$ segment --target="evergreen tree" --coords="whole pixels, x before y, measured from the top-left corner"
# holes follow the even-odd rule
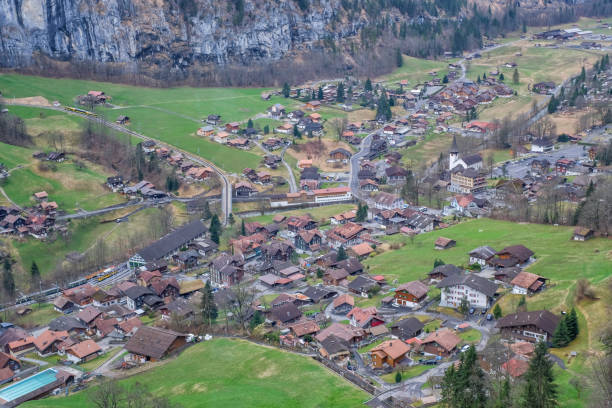
[[[386,97],[386,92],[382,92],[382,94],[378,101],[377,106],[376,118],[382,118],[387,121],[391,119],[392,115],[391,108]]]
[[[33,261],[30,270],[32,283],[35,283],[40,281],[40,272],[38,267],[35,261]]]
[[[485,80],[487,79],[486,73],[487,72],[483,73],[482,79]]]
[[[402,54],[399,48],[397,48],[396,51],[396,65],[398,68],[403,66],[403,59]]]
[[[445,265],[445,263],[442,259],[438,258],[436,258],[434,262],[434,268],[438,267],[439,266]]]
[[[290,94],[290,87],[288,83],[286,82],[285,82],[282,89],[282,93],[285,98],[288,98]]]
[[[579,332],[578,320],[576,312],[574,308],[572,308],[570,312],[566,317],[566,321],[568,333],[570,340],[574,340],[577,336]]]
[[[323,98],[323,88],[320,86],[319,85],[317,97],[318,100],[322,100]]]
[[[218,316],[218,312],[216,304],[214,298],[214,294],[209,280],[208,280],[202,292],[201,308],[202,310],[202,319],[204,323],[211,326],[213,322]]]
[[[442,84],[443,83],[445,84],[449,82],[448,76],[446,75],[445,74],[442,80]]]
[[[301,133],[298,128],[296,123],[293,128],[293,137],[296,138],[301,139]]]
[[[553,335],[552,340],[552,346],[558,348],[567,346],[571,340],[570,337],[567,325],[567,320],[564,315],[560,321]]]
[[[505,79],[505,77],[503,73],[500,73],[499,78],[500,81],[504,81]]]
[[[9,259],[7,257],[4,262],[3,269],[3,286],[5,291],[7,295],[11,298],[15,295],[15,285],[14,278],[12,272],[12,265]]]
[[[395,377],[395,382],[397,383],[401,383],[402,379],[402,377],[401,372],[397,371]]]
[[[556,96],[552,95],[549,102],[547,110],[549,111],[547,112],[551,114],[555,112],[557,112],[556,111],[558,107],[558,100],[554,97]]]
[[[499,319],[501,316],[502,318],[502,310],[499,304],[498,302],[493,309],[493,314],[496,319]]]
[[[314,100],[316,97],[315,91],[313,88],[311,96],[311,100]]]
[[[513,83],[515,84],[519,84],[520,79],[520,75],[519,74],[518,69],[515,68],[513,75]]]
[[[595,186],[592,180],[591,180],[587,189],[586,193],[586,197],[590,197],[594,191],[595,190]]]
[[[540,342],[536,345],[534,357],[530,361],[528,370],[525,376],[526,384],[523,393],[521,404],[521,408],[554,408],[558,406],[557,398],[557,387],[555,383],[552,369],[554,364],[547,356],[547,347],[544,342]]]
[[[345,101],[345,95],[344,86],[343,82],[340,82],[337,87],[337,93],[336,98],[337,102],[342,103]]]
[[[337,252],[337,262],[347,259],[348,257],[345,250],[343,246],[340,246]]]
[[[525,21],[523,21],[522,30],[523,33],[526,33],[527,31],[527,26]]]
[[[266,135],[270,133],[270,130],[269,125],[266,124],[263,129],[264,134],[266,134]]]
[[[246,236],[245,223],[244,219],[242,219],[241,224],[241,234],[242,236]]]
[[[233,226],[235,223],[235,219],[233,215],[233,213],[230,213],[228,217],[228,221],[231,226]]]
[[[479,74],[477,78],[477,83],[480,84],[481,82],[481,78]]]
[[[207,220],[211,218],[212,216],[212,215],[208,201],[205,201],[204,204],[203,213],[202,215],[204,220]]]
[[[442,405],[447,407],[458,408],[484,408],[487,404],[487,388],[488,388],[483,370],[480,368],[474,346],[470,346],[466,352],[461,354],[459,364],[457,368],[452,365],[446,370],[442,384]]]
[[[211,240],[217,244],[219,244],[220,235],[222,230],[222,227],[217,214],[214,214],[211,219],[210,227],[209,228],[211,236]]]
[[[251,118],[248,119],[247,128],[253,128],[254,126],[253,122]]]
[[[220,240],[220,236],[219,231],[215,229],[216,230],[211,230],[210,235],[210,239],[217,244],[219,244]]]
[[[367,78],[364,86],[364,90],[367,92],[371,92],[373,90],[372,85],[370,78]]]

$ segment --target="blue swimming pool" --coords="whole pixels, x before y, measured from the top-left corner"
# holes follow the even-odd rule
[[[21,397],[22,396],[49,384],[56,380],[57,370],[50,368],[24,379],[0,390],[0,399],[9,402]]]

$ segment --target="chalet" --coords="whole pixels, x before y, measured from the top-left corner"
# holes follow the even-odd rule
[[[383,192],[378,192],[374,198],[374,207],[378,209],[398,209],[404,207],[404,202],[400,196],[394,194]]]
[[[174,276],[169,278],[163,279],[153,282],[150,286],[151,290],[158,296],[162,298],[169,298],[173,299],[179,296],[180,288],[178,282]],[[189,252],[188,250],[184,252]]]
[[[484,309],[488,308],[497,291],[497,285],[492,281],[473,274],[455,274],[445,278],[438,283],[437,287],[441,289],[441,295],[440,306],[458,308],[464,298],[468,301],[470,307]]]
[[[315,337],[317,341],[321,343],[325,341],[329,336],[334,336],[350,344],[354,344],[362,340],[365,336],[365,331],[359,328],[349,325],[334,322],[329,326],[318,333]]]
[[[558,159],[555,164],[555,171],[559,174],[563,175],[567,173],[568,171],[575,163],[573,160],[565,158],[561,158],[563,159]]]
[[[290,325],[289,328],[292,334],[297,337],[301,338],[307,335],[315,335],[320,331],[320,327],[315,321],[311,320],[307,320]]]
[[[420,320],[414,317],[410,317],[394,322],[391,326],[391,334],[404,341],[418,336],[423,332],[424,324]]]
[[[37,336],[33,341],[34,346],[37,352],[41,356],[46,356],[58,351],[57,350],[57,346],[63,341],[69,337],[69,333],[66,331],[59,331],[47,330]]]
[[[590,239],[594,237],[594,231],[591,229],[583,227],[576,227],[574,230],[573,237],[572,235],[572,240],[579,241],[585,241]]]
[[[231,147],[239,148],[243,149],[248,148],[249,144],[249,140],[244,138],[237,138],[235,139],[229,140],[227,141],[227,145]]]
[[[244,263],[242,257],[237,255],[231,256],[227,253],[223,253],[212,261],[210,269],[211,277],[211,281],[218,286],[232,286],[238,283],[243,279],[244,273],[243,267]]]
[[[270,150],[274,150],[280,148],[282,144],[279,138],[270,138],[262,142],[262,144],[266,149]]]
[[[495,123],[479,121],[472,121],[465,126],[468,131],[475,132],[483,134],[495,131],[499,128],[499,125],[495,124]]]
[[[106,92],[100,91],[89,90],[87,94],[87,97],[91,99],[94,103],[106,103],[110,98],[109,96],[104,93]]]
[[[374,307],[363,308],[355,307],[346,315],[350,320],[350,324],[355,327],[366,329],[380,325],[384,325],[384,319],[378,314],[378,310]]]
[[[352,222],[355,220],[356,216],[356,210],[353,209],[333,216],[329,218],[331,223],[336,225],[340,224],[344,224],[348,222]]]
[[[367,243],[366,242],[362,242],[362,243],[354,245],[348,248],[347,252],[351,255],[361,260],[367,258],[370,254],[374,253],[374,249]]]
[[[323,300],[328,300],[338,295],[336,291],[331,290],[321,287],[307,286],[306,289],[300,290],[302,294],[312,300],[313,303],[318,303]]]
[[[477,264],[481,266],[481,267],[485,267],[489,261],[491,259],[495,256],[496,252],[494,249],[489,246],[482,246],[472,250],[469,254],[469,264],[472,265]]]
[[[86,340],[72,346],[66,350],[66,355],[69,360],[75,363],[81,363],[86,362],[93,359],[97,357],[102,353],[102,349],[97,343],[92,340]]]
[[[378,191],[379,187],[377,183],[371,179],[367,178],[367,179],[359,181],[359,185],[361,190],[371,192]]]
[[[48,193],[45,191],[40,191],[42,192],[38,192],[34,193],[34,198],[38,201],[43,201],[48,199]]]
[[[424,284],[419,281],[412,281],[400,285],[396,288],[394,296],[394,304],[399,306],[416,307],[422,302],[426,299],[429,288]]]
[[[201,137],[210,137],[214,136],[215,132],[215,128],[211,126],[202,126],[201,129],[200,127],[196,133],[196,134]]]
[[[317,123],[317,124],[321,121],[322,117],[319,113],[312,113],[308,115],[307,119],[311,120],[310,121],[310,123]],[[308,123],[306,127],[304,130],[307,132],[308,132]]]
[[[313,163],[314,162],[310,159],[303,159],[298,161],[297,166],[300,169],[304,169],[308,167],[312,167]]]
[[[554,82],[540,82],[533,85],[532,88],[533,91],[540,94],[550,94],[555,90],[556,86]]]
[[[305,109],[311,110],[313,111],[317,110],[322,106],[321,102],[316,100],[314,100],[307,102],[305,105]]]
[[[451,248],[455,246],[456,245],[456,241],[452,239],[444,237],[438,237],[435,242],[434,245],[436,250],[442,250]]]
[[[76,318],[88,327],[91,328],[95,320],[102,315],[102,311],[92,306],[87,306],[76,314]],[[70,331],[66,327],[65,330]]]
[[[495,267],[500,268],[518,266],[524,265],[532,260],[534,253],[523,245],[515,245],[507,247],[502,250],[497,252],[495,257],[489,260],[489,264]]]
[[[230,133],[224,131],[220,131],[214,135],[213,139],[218,143],[224,144],[228,142],[230,135]]]
[[[533,294],[545,288],[545,286],[547,279],[538,275],[530,273],[531,272],[521,271],[509,284],[513,286],[512,293],[517,294],[525,295],[529,294]]]
[[[250,183],[243,181],[239,182],[234,185],[234,190],[237,197],[249,197],[257,193],[257,191]]]
[[[299,251],[306,252],[314,252],[319,250],[322,242],[323,242],[323,234],[317,230],[302,230],[296,234],[294,241],[295,248]]]
[[[395,367],[403,361],[410,350],[410,346],[401,340],[397,339],[398,340],[387,340],[370,350],[371,362],[373,369],[381,369],[387,367]]]
[[[355,301],[354,297],[348,294],[343,294],[334,299],[333,304],[333,310],[335,314],[346,315],[349,311],[353,309]]]
[[[167,320],[171,319],[173,316],[179,319],[184,322],[188,322],[193,320],[195,316],[195,310],[192,304],[183,298],[178,298],[173,301],[161,307],[160,311],[162,315],[162,319]]]
[[[329,245],[334,248],[338,248],[341,246],[351,246],[359,244],[362,242],[361,236],[368,230],[360,224],[352,222],[348,222],[327,231],[326,235]]]
[[[330,269],[323,275],[323,284],[331,286],[340,286],[343,281],[350,275],[346,270],[342,269]]]
[[[292,303],[286,303],[272,309],[270,319],[280,326],[295,322],[301,318],[302,314],[299,308]]]
[[[347,271],[350,275],[354,275],[359,274],[363,272],[363,266],[357,258],[350,257],[345,260],[334,262],[329,265],[332,268],[339,269],[343,269]]]
[[[408,174],[408,171],[398,166],[393,166],[386,169],[385,172],[387,178],[387,182],[391,184],[404,183]]]
[[[290,134],[293,130],[294,126],[292,124],[286,123],[284,123],[275,128],[275,132],[277,133],[284,134]]]
[[[287,118],[291,120],[291,121],[295,123],[304,118],[305,114],[302,110],[295,110],[291,112],[290,111],[287,115]]]
[[[347,163],[350,158],[353,155],[349,151],[343,148],[338,148],[333,150],[332,150],[329,155],[331,161],[332,160],[333,161]]]
[[[53,302],[54,306],[54,310],[55,310],[61,313],[71,313],[76,305],[74,303],[64,296],[59,296],[55,298]]]
[[[147,361],[158,361],[184,346],[186,343],[186,335],[165,329],[147,326],[141,326],[125,345],[125,349],[131,353],[129,358],[133,361],[143,363]]]
[[[541,341],[550,341],[560,321],[560,317],[546,310],[540,310],[541,311],[520,312],[507,315],[497,321],[496,327],[499,328],[503,337],[534,343]]]
[[[508,267],[506,268],[496,269],[494,272],[494,276],[495,280],[509,284],[522,270],[521,268],[517,267]]]
[[[206,119],[206,123],[207,123],[210,125],[217,126],[220,122],[221,124],[221,115],[210,114]]]
[[[311,230],[317,228],[317,223],[313,220],[307,215],[301,216],[290,216],[287,220],[287,229],[292,232],[296,233],[303,230]]]
[[[420,233],[433,231],[434,227],[434,219],[421,213],[415,213],[406,219],[405,223],[413,232]]]
[[[361,275],[349,283],[348,288],[349,292],[357,294],[363,297],[368,297],[368,293],[375,287],[379,284],[376,281],[369,277]]]
[[[446,357],[450,356],[455,352],[457,347],[462,341],[460,337],[459,337],[448,328],[442,328],[433,333],[429,334],[422,342],[424,352],[428,354]]]
[[[63,296],[73,303],[75,305],[79,307],[83,307],[93,302],[93,296],[99,289],[87,283],[83,285],[63,291]]]
[[[120,176],[111,176],[113,177],[108,177],[106,181],[106,185],[114,192],[116,192],[122,190],[124,186],[124,182],[122,177]]]
[[[272,241],[271,243],[261,246],[261,250],[264,261],[272,261],[276,260],[281,261],[289,261],[294,251],[294,248],[291,244],[280,241]]]
[[[538,138],[534,140],[533,140],[531,144],[531,151],[539,153],[548,152],[552,151],[554,146],[552,142],[549,139],[545,138]]]
[[[331,360],[341,360],[346,358],[350,356],[350,351],[348,342],[332,334],[319,341],[321,345],[319,352],[324,358]]]
[[[230,133],[237,134],[240,130],[240,123],[238,122],[230,122],[225,125],[225,130]]]
[[[126,290],[124,299],[126,305],[130,310],[134,310],[141,309],[147,307],[150,309],[155,309],[163,304],[163,300],[158,296],[150,289],[145,287],[139,286],[135,286]]]

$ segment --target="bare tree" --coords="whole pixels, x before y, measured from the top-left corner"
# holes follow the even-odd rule
[[[241,327],[248,332],[248,321],[252,313],[252,308],[256,295],[256,291],[245,283],[242,283],[231,288],[232,296],[232,301],[228,304],[228,308],[232,315],[232,316]]]
[[[346,117],[342,117],[344,118],[334,118],[330,120],[330,125],[331,123],[332,128],[336,134],[338,142],[339,141],[340,141],[343,133],[345,130],[347,126],[348,122]]]
[[[124,398],[124,390],[118,383],[116,380],[109,380],[104,382],[90,392],[88,396],[91,404],[98,408],[118,408],[123,400]]]

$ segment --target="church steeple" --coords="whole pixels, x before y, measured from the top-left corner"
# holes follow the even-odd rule
[[[456,139],[456,135],[453,135],[453,140],[451,148],[449,153],[457,155],[459,153]]]

